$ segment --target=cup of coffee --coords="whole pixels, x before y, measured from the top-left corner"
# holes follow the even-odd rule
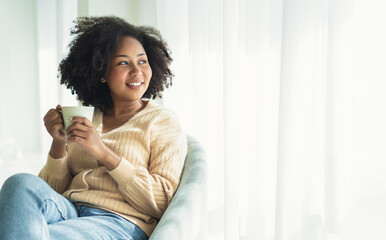
[[[90,122],[93,119],[94,107],[86,106],[64,106],[60,107],[62,108],[61,112],[63,116],[64,126],[65,130],[73,123],[70,121],[72,117],[84,117],[88,119]]]

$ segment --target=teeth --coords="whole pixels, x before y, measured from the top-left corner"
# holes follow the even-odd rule
[[[143,83],[139,82],[135,82],[137,83],[128,83],[128,85],[133,86],[139,86]]]

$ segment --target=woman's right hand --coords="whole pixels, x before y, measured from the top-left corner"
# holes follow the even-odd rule
[[[56,109],[53,108],[49,110],[43,118],[45,127],[48,132],[52,137],[54,142],[61,143],[65,144],[66,141],[64,128],[62,115],[59,111],[61,110],[61,106],[57,104]]]

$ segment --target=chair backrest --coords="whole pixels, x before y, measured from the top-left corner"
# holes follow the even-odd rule
[[[202,240],[206,239],[207,211],[207,206],[206,202],[207,196],[207,167],[206,154],[201,145],[197,140],[190,136],[187,136],[188,142],[188,150],[179,186],[171,202],[151,236],[149,240],[179,240],[196,239]]]

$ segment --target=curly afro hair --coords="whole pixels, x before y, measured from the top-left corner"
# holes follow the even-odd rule
[[[152,72],[152,76],[147,91],[144,93],[143,98],[153,99],[157,97],[161,98],[163,90],[171,86],[173,75],[169,67],[172,60],[167,45],[162,38],[158,30],[151,27],[141,26],[134,26],[117,17],[110,16],[108,17],[81,17],[74,21],[75,25],[71,32],[74,38],[69,45],[69,53],[60,63],[58,76],[60,83],[65,85],[73,94],[77,94],[78,98],[86,106],[91,105],[100,109],[103,111],[113,107],[113,104],[107,84],[102,84],[101,80],[107,73],[109,64],[115,53],[122,38],[128,36],[136,38],[142,45],[147,55]]]

